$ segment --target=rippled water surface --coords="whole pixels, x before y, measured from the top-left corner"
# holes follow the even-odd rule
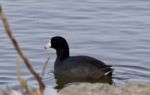
[[[53,74],[53,63],[55,59],[55,51],[51,49],[45,51],[43,47],[47,42],[51,36],[60,35],[66,38],[70,46],[71,55],[88,55],[100,59],[106,63],[112,65],[114,69],[113,80],[114,84],[123,84],[129,82],[150,82],[150,17],[150,0],[41,0],[1,0],[0,2],[3,7],[4,11],[7,16],[10,23],[11,29],[16,38],[20,44],[26,55],[28,56],[34,67],[39,73],[42,71],[43,64],[46,59],[50,54],[50,61],[47,67],[46,72],[44,76],[44,82],[53,86],[56,86],[55,80]],[[19,58],[15,50],[7,36],[4,31],[1,21],[0,22],[0,86],[2,87],[8,85],[18,85],[16,73],[16,60],[19,59],[22,67],[22,72],[25,78],[31,84],[35,84],[34,78],[29,72],[23,64],[23,63]]]

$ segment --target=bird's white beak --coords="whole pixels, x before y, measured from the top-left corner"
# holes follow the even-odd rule
[[[43,47],[46,49],[51,48],[51,41],[50,41]]]

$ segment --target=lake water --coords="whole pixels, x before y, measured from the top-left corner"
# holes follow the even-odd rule
[[[44,50],[44,46],[51,37],[58,35],[65,37],[70,45],[70,49],[71,55],[88,55],[94,57],[103,61],[108,64],[113,66],[114,70],[113,76],[113,80],[114,84],[122,84],[136,82],[150,82],[150,17],[150,0],[41,0],[1,0],[0,2],[8,19],[10,23],[11,29],[16,38],[21,46],[24,52],[30,60],[36,71],[40,73],[42,70],[43,64],[50,55],[50,61],[47,67],[46,72],[44,76],[44,82],[48,85],[56,86],[56,81],[53,75],[53,64],[56,57],[54,49]],[[19,84],[17,79],[16,70],[16,60],[19,60],[18,55],[4,31],[2,24],[0,20],[0,87],[4,87],[7,85],[17,86]],[[23,74],[25,79],[31,84],[36,84],[36,83],[33,77],[29,72],[26,67],[20,59]]]

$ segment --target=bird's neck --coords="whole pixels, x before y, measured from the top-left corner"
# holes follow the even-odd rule
[[[69,48],[67,46],[66,48],[60,49],[59,49],[55,52],[57,52],[57,59],[55,60],[59,61],[62,61],[67,58],[69,57]]]

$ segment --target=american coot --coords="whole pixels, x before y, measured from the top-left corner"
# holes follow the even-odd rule
[[[63,37],[59,36],[54,36],[56,37],[52,37],[50,41],[45,45],[45,49],[49,48],[53,48],[56,49],[57,57],[55,61],[54,68],[54,74],[58,76],[66,77],[71,78],[78,78],[85,79],[89,78],[94,79],[99,79],[105,76],[112,75],[112,70],[110,65],[107,65],[101,61],[91,57],[87,56],[70,56],[69,53],[69,46],[67,42]]]

